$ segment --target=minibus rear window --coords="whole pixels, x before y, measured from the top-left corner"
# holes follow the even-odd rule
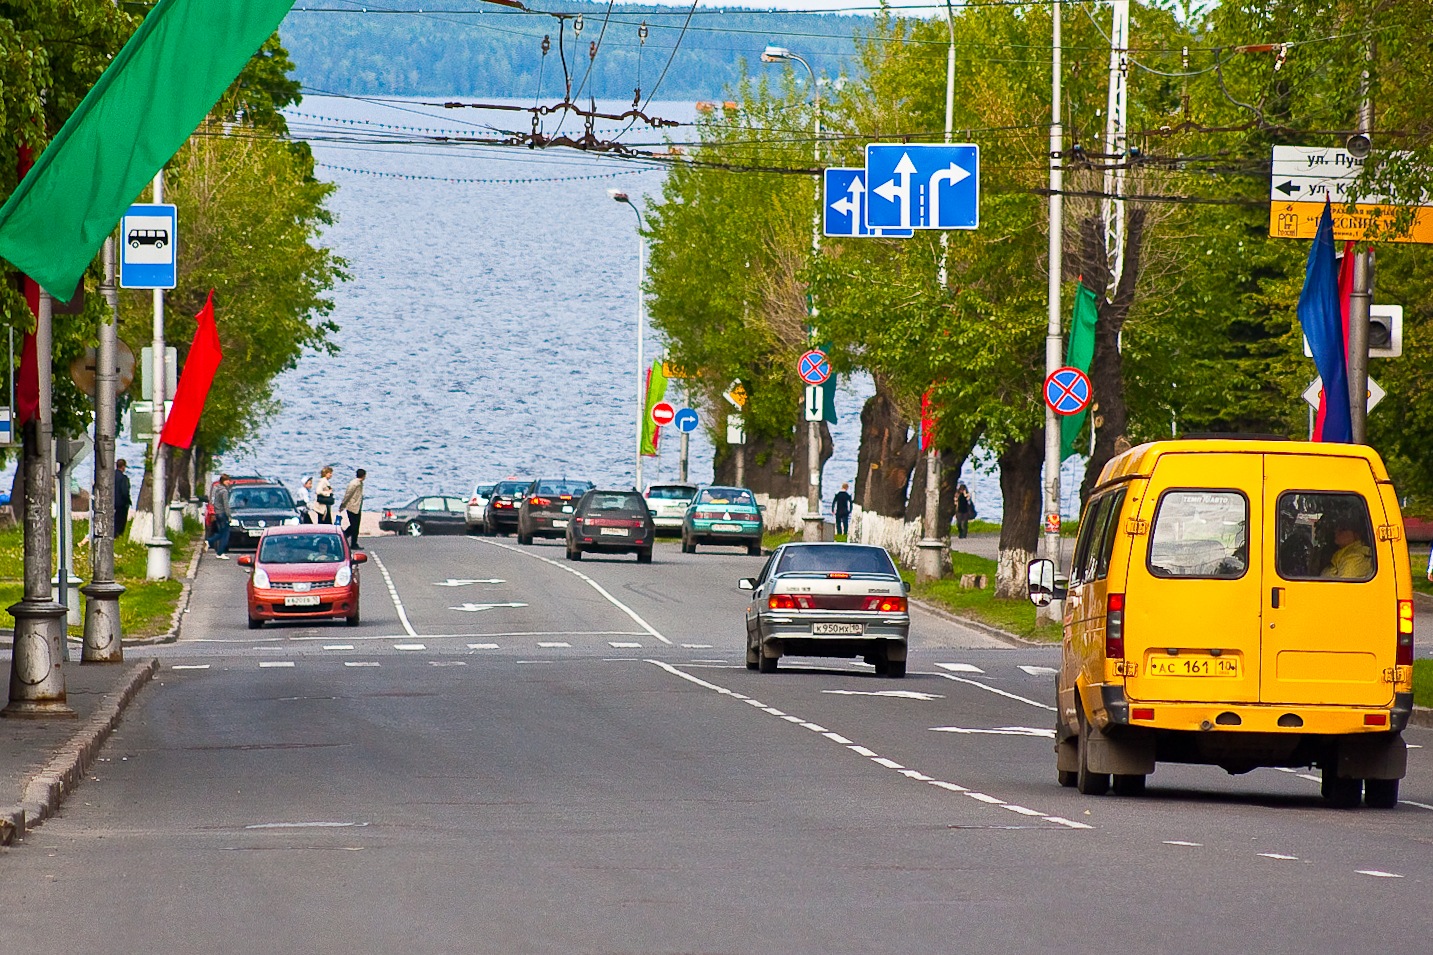
[[[1275,525],[1276,543],[1275,555],[1276,569],[1280,577],[1291,580],[1368,581],[1376,574],[1376,553],[1370,545],[1373,539],[1367,504],[1362,496],[1352,493],[1293,491],[1280,495]]]
[[[1234,490],[1199,489],[1184,488],[1165,491],[1159,500],[1151,536],[1147,565],[1151,575],[1164,578],[1238,579],[1246,573],[1248,565],[1248,500],[1242,493]]]

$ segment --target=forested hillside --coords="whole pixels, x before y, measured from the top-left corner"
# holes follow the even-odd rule
[[[640,89],[642,100],[715,98],[737,80],[743,60],[754,66],[767,43],[785,45],[806,58],[817,72],[835,76],[855,68],[855,35],[870,31],[870,17],[792,14],[620,4],[558,2],[545,5],[541,15],[475,0],[447,0],[439,12],[418,12],[424,4],[403,2],[384,10],[335,11],[336,3],[308,12],[296,6],[280,30],[305,90],[355,95],[447,95],[560,98],[564,90],[564,56],[575,94],[627,101]],[[543,53],[544,37],[549,38],[549,52]]]

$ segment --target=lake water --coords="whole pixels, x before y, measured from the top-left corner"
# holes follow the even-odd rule
[[[634,460],[638,236],[632,209],[608,198],[607,188],[621,188],[641,207],[647,197],[660,198],[663,170],[561,149],[534,152],[512,147],[395,144],[370,141],[436,131],[464,135],[524,127],[527,114],[444,109],[411,101],[374,102],[312,95],[288,114],[293,134],[311,139],[319,177],[338,185],[329,205],[337,218],[322,240],[348,261],[353,279],[334,289],[337,355],[307,355],[276,383],[282,411],[248,448],[223,462],[228,471],[274,474],[294,486],[326,464],[334,465],[340,489],[356,467],[366,468],[369,509],[428,493],[469,494],[474,484],[513,475],[571,476],[606,484],[632,484]],[[842,481],[855,479],[860,407],[871,392],[870,380],[856,377],[841,382],[834,455],[824,471],[827,502]],[[969,468],[967,475],[984,518],[998,520],[1001,508],[996,474]],[[661,439],[662,455],[643,465],[647,482],[677,479],[679,438],[674,431]],[[690,474],[697,481],[711,480],[713,447],[704,426],[692,435]],[[648,112],[683,121],[695,116],[694,104],[661,103]],[[624,140],[649,143],[661,137],[636,128]],[[143,461],[142,450],[122,441],[119,455]],[[617,125],[599,121],[598,136],[616,135]],[[648,329],[647,360],[661,350]],[[1070,468],[1064,486],[1078,485],[1078,471]],[[571,119],[564,131],[581,132]],[[626,104],[597,104],[618,111]]]

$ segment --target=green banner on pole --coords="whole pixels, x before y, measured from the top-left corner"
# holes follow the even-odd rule
[[[1077,285],[1071,325],[1068,337],[1065,366],[1079,368],[1082,373],[1088,374],[1094,354],[1096,321],[1098,314],[1098,302],[1096,294],[1081,282]],[[1061,438],[1060,461],[1064,460],[1074,453],[1074,446],[1088,415],[1088,409],[1061,418]]]

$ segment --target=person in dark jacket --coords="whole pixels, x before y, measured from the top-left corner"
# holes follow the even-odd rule
[[[123,535],[127,522],[132,502],[131,487],[126,471],[127,463],[125,459],[117,459],[114,481],[114,520],[113,537],[117,539]]]
[[[967,537],[969,522],[976,517],[976,511],[971,494],[964,483],[960,483],[957,488],[956,501],[956,520],[958,537],[962,539]]]
[[[835,523],[835,535],[847,535],[849,531],[849,524],[853,503],[852,497],[849,491],[849,483],[843,483],[840,490],[833,498],[832,507]]]

